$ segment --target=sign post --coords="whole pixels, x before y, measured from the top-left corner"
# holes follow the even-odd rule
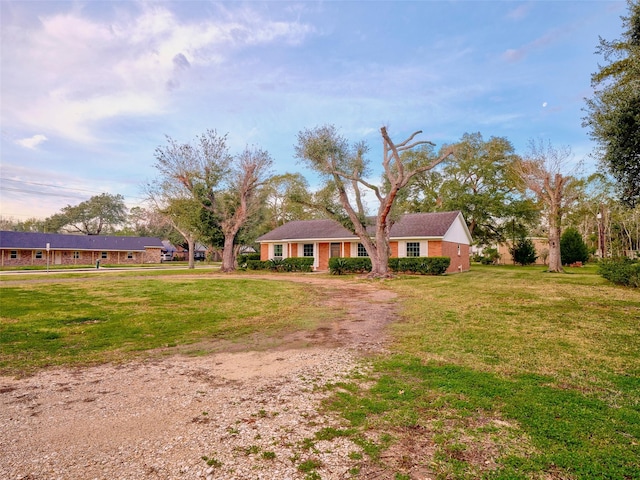
[[[47,261],[47,267],[46,272],[49,273],[49,257],[50,247],[50,243],[46,243]]]

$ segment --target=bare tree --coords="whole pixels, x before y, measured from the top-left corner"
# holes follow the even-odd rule
[[[213,195],[205,206],[220,217],[220,224],[224,237],[224,244],[221,270],[226,273],[236,269],[236,257],[237,251],[234,247],[236,237],[241,228],[248,222],[250,218],[256,215],[263,206],[263,199],[261,189],[268,177],[269,170],[272,164],[272,159],[265,150],[247,148],[236,158],[231,175],[228,189],[218,200]]]
[[[155,166],[161,172],[157,184],[172,185],[174,198],[181,198],[186,194],[214,216],[223,231],[224,239],[222,271],[229,272],[235,269],[236,250],[234,247],[237,234],[250,218],[257,213],[261,205],[259,192],[267,177],[272,161],[267,151],[246,148],[242,153],[234,157],[229,152],[226,142],[226,136],[219,136],[215,130],[208,130],[197,138],[194,144],[187,143],[181,144],[167,136],[167,146],[157,148],[155,154],[157,162]]]
[[[380,129],[383,142],[383,162],[382,160],[384,186],[375,185],[365,178],[370,173],[369,162],[364,158],[369,148],[362,142],[350,146],[346,139],[338,134],[334,126],[329,125],[299,132],[296,150],[297,157],[306,162],[311,168],[325,177],[326,182],[324,192],[336,192],[340,209],[326,201],[312,205],[352,230],[358,237],[371,259],[372,265],[371,277],[389,277],[388,261],[390,254],[389,236],[393,220],[392,209],[399,192],[404,188],[415,175],[431,170],[453,152],[447,148],[438,158],[429,158],[415,149],[422,145],[434,145],[427,141],[413,141],[422,131],[415,132],[405,140],[396,144],[389,136],[385,126]],[[379,203],[374,227],[376,232],[372,235],[367,229],[368,221],[362,195],[368,190],[374,194]]]
[[[572,157],[571,150],[568,146],[556,148],[549,143],[538,141],[530,141],[528,155],[515,167],[525,188],[532,192],[545,209],[548,223],[548,237],[549,245],[548,272],[563,272],[561,260],[560,243],[562,228],[562,220],[567,208],[576,198],[576,192],[577,181],[571,175],[562,173],[569,167],[569,161]]]

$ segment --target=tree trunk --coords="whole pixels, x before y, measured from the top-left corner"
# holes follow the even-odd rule
[[[392,276],[389,270],[389,260],[390,254],[387,230],[384,225],[378,224],[376,228],[376,239],[374,251],[371,257],[372,269],[369,275],[369,278],[388,278]]]
[[[548,237],[549,241],[549,262],[548,271],[551,272],[560,273],[564,272],[562,265],[561,258],[560,243],[561,229],[559,220],[556,214],[552,213],[549,217],[549,233]]]
[[[194,238],[190,235],[189,234],[186,238],[188,246],[188,268],[190,269],[194,269],[195,267],[194,257],[195,251],[195,242]]]
[[[235,270],[235,261],[236,259],[234,250],[234,246],[235,234],[225,234],[224,245],[222,256],[222,263],[221,272],[231,272]]]

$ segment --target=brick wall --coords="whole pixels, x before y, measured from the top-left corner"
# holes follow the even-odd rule
[[[48,254],[49,266],[62,265],[94,266],[99,258],[101,264],[129,264],[160,263],[161,259],[161,248],[152,248],[142,252],[131,252],[133,258],[128,258],[128,252],[124,251],[107,251],[107,258],[102,258],[102,252],[90,251],[73,251],[51,250]],[[17,258],[11,258],[11,252],[16,250],[1,250],[0,253],[0,266],[7,267],[34,266],[47,266],[47,251],[43,249],[41,258],[37,258],[37,253],[41,250],[17,250]]]
[[[470,267],[469,245],[453,243],[451,242],[438,242],[440,245],[441,254],[435,255],[431,249],[432,242],[429,242],[429,256],[445,256],[450,258],[451,262],[449,268],[447,269],[447,273],[454,273],[462,271],[468,271]]]

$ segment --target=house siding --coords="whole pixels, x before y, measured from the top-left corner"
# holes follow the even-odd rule
[[[150,248],[143,252],[137,251],[132,252],[132,258],[127,258],[128,252],[124,251],[107,251],[107,259],[102,259],[102,251],[78,251],[78,258],[74,258],[74,251],[60,250],[51,250],[48,254],[48,263],[50,266],[59,265],[71,266],[76,265],[80,266],[93,265],[99,260],[104,264],[127,264],[160,263],[161,255],[161,248]],[[36,252],[41,250],[16,250],[18,254],[16,259],[11,258],[11,252],[17,249],[3,249],[0,254],[0,267],[47,266],[47,254],[46,250],[42,250],[42,258],[36,258]]]
[[[445,256],[450,258],[451,262],[449,268],[447,269],[447,273],[454,273],[468,271],[470,267],[469,245],[450,242],[438,242],[440,243],[442,254],[432,256]],[[460,248],[460,252],[458,255],[458,245]]]

